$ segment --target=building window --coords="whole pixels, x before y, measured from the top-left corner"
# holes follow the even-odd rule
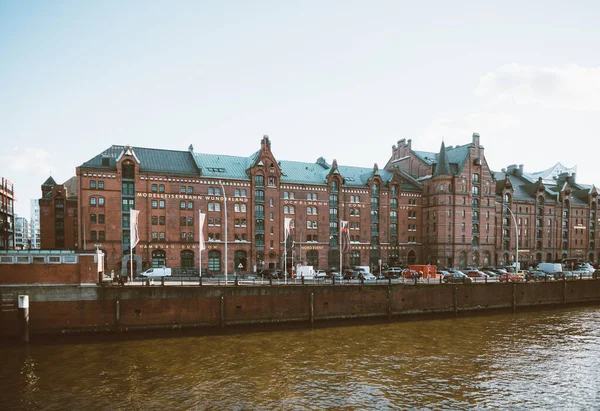
[[[96,197],[90,197],[90,206],[95,207],[97,205],[97,201]]]
[[[260,175],[256,175],[255,178],[255,185],[260,187],[264,186],[264,176]]]
[[[160,232],[159,237],[160,240],[165,240],[165,232]]]
[[[103,207],[105,202],[105,201],[104,197],[99,197],[98,200],[98,205],[99,207]]]
[[[122,195],[127,196],[134,196],[134,183],[122,183]]]
[[[188,217],[187,224],[189,226],[193,226],[194,223],[193,218],[194,217]]]
[[[157,209],[158,207],[158,201],[156,200],[152,200],[152,201],[151,205],[153,209]]]
[[[104,224],[105,222],[105,215],[103,214],[99,214],[98,216],[98,220],[99,224]]]
[[[151,187],[151,192],[156,192],[158,191],[157,184],[152,184]]]
[[[92,189],[96,189],[96,181],[94,180],[90,180],[89,184],[89,188]]]
[[[152,225],[158,225],[158,216],[153,216],[151,217]]]
[[[268,179],[268,186],[273,187],[275,186],[275,177],[269,176]]]
[[[186,217],[182,216],[184,217],[180,217],[180,226],[186,226]]]
[[[135,208],[135,200],[133,199],[122,199],[122,211],[125,212]]]
[[[105,239],[105,231],[99,231],[99,237],[99,241],[105,241],[106,237]]]
[[[152,240],[157,240],[158,238],[158,232],[152,232]]]
[[[164,216],[159,216],[159,225],[165,225],[165,223],[166,217]]]
[[[91,240],[97,240],[97,232],[95,231],[91,231]]]
[[[96,214],[91,214],[90,216],[90,220],[91,224],[96,224],[97,220],[97,218]]]
[[[193,194],[193,188],[192,186],[188,186],[187,189],[187,194]]]
[[[165,188],[164,184],[160,184],[159,187],[159,191],[160,193],[164,193],[165,192]]]
[[[99,180],[98,183],[98,189],[100,190],[104,190],[104,182],[103,180]]]
[[[192,203],[191,201],[187,203],[187,206],[188,210],[193,210],[193,201]]]
[[[160,209],[164,209],[165,207],[165,201],[163,200],[159,200],[159,207]]]

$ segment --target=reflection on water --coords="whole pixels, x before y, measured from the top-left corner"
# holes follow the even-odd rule
[[[600,405],[600,327],[596,321],[600,308],[590,307],[500,315],[346,326],[339,327],[200,336],[161,333],[157,338],[101,341],[92,340],[64,343],[2,346],[0,387],[3,409],[323,409],[396,409],[400,408],[443,409],[500,408],[556,409],[560,408],[591,409]]]

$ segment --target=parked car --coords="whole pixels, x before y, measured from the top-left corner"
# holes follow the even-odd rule
[[[491,278],[498,279],[500,275],[500,274],[497,273],[493,271],[489,271],[490,270],[486,271],[482,271],[485,273]]]
[[[325,271],[326,270],[315,270],[314,274],[314,278],[320,279],[321,278],[325,278],[327,275]]]
[[[576,275],[573,271],[564,271],[560,273],[555,273],[554,276],[555,280],[578,280],[580,276]]]
[[[500,282],[523,282],[525,281],[525,277],[516,275],[513,273],[507,273],[505,274],[501,274],[498,280]]]
[[[359,279],[362,279],[366,281],[372,281],[376,280],[376,276],[368,272],[361,272],[359,275]]]
[[[526,273],[526,280],[531,281],[547,281],[554,280],[554,276],[553,275],[540,270],[531,270]]]
[[[581,279],[582,278],[592,278],[593,276],[593,270],[591,273],[588,268],[583,267],[579,267],[573,271],[573,274],[577,277]]]
[[[341,281],[342,279],[342,277],[340,273],[336,272],[332,272],[328,275],[332,278],[331,279],[336,281],[337,282]]]
[[[456,271],[449,273],[443,277],[443,281],[446,283],[472,283],[473,280],[461,271]]]
[[[475,278],[481,278],[483,279],[489,277],[489,275],[481,271],[477,270],[470,270],[466,273],[468,277]]]
[[[404,269],[396,267],[392,267],[385,270],[384,270],[383,274],[386,279],[388,278],[392,278],[394,279],[399,278],[402,274],[404,270]]]

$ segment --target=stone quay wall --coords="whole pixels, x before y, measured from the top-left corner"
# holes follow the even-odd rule
[[[527,307],[600,303],[600,280],[581,280],[523,283],[498,283],[457,285],[441,284],[344,285],[234,286],[159,286],[141,287],[46,285],[0,286],[2,309],[0,313],[1,337],[17,336],[22,325],[16,301],[19,295],[29,295],[29,332],[33,335],[93,332],[114,332],[155,329],[200,328],[222,328],[241,325],[295,323],[314,323],[329,320],[377,318],[397,319],[409,315],[444,313],[455,315],[459,313],[502,309],[518,311]]]

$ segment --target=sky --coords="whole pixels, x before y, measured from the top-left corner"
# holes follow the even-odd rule
[[[50,175],[60,184],[76,174],[75,168],[114,144],[185,151],[192,143],[196,152],[248,156],[258,150],[263,135],[269,135],[276,159],[313,162],[320,157],[346,165],[383,168],[400,138],[412,139],[413,150],[438,152],[443,139],[446,146],[470,144],[473,132],[479,133],[488,163],[494,172],[513,164],[523,164],[525,173],[544,170],[559,162],[568,167],[577,166],[577,183],[600,184],[596,165],[600,144],[600,23],[600,2],[594,1],[376,1],[126,1],[36,1],[0,0],[0,175],[14,182],[17,215],[29,217],[30,200],[41,197],[41,185]]]

